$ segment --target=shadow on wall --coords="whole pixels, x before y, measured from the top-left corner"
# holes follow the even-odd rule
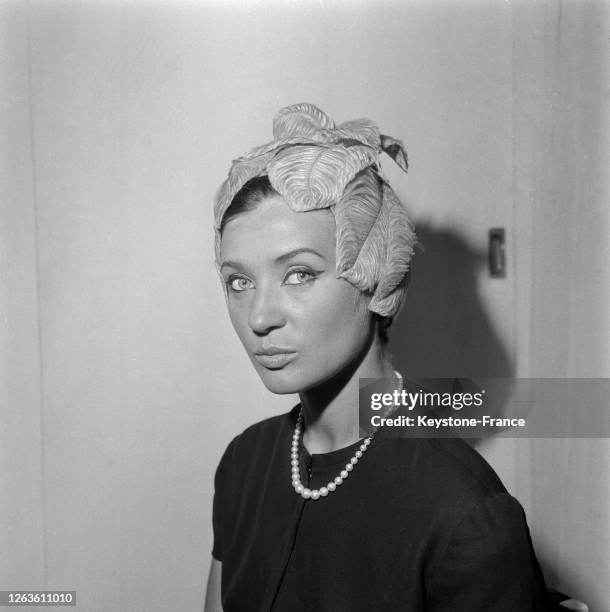
[[[413,276],[406,303],[399,317],[393,322],[390,332],[389,348],[397,368],[409,378],[462,378],[511,377],[514,372],[514,366],[506,349],[495,331],[478,297],[477,284],[477,272],[486,262],[486,255],[475,251],[457,234],[447,230],[435,230],[427,225],[416,226],[417,235],[423,249],[417,251],[413,261]]]
[[[405,307],[390,329],[389,347],[396,367],[407,379],[512,378],[516,370],[508,352],[492,325],[478,296],[477,281],[481,267],[487,265],[486,255],[475,251],[456,233],[446,230],[435,230],[427,225],[420,225],[416,231],[423,250],[417,252],[413,262],[413,276]],[[553,561],[537,555],[547,575],[557,579],[558,569]],[[465,442],[476,448],[480,440],[476,438],[465,438]],[[438,388],[444,392],[450,389]],[[562,598],[557,593],[554,598]]]
[[[478,408],[472,407],[468,409],[468,417],[480,417],[486,414],[498,417],[507,416],[511,408],[512,384],[515,368],[508,351],[494,327],[480,299],[477,284],[482,266],[487,267],[487,253],[475,252],[461,236],[447,229],[437,230],[423,224],[416,227],[419,242],[422,246],[414,257],[412,282],[403,311],[393,323],[389,335],[389,348],[395,365],[407,380],[429,390],[442,393],[460,391],[473,392],[479,390],[480,379],[484,379],[487,391],[486,402]],[[445,417],[455,413],[450,407],[434,409],[434,416]],[[464,441],[476,448],[481,439],[467,436]]]

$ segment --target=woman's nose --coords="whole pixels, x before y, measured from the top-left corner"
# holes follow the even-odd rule
[[[285,322],[285,318],[281,304],[278,290],[259,286],[255,291],[249,315],[249,327],[257,334],[265,334],[275,328],[282,327]]]

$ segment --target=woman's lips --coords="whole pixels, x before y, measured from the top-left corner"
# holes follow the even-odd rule
[[[270,350],[266,350],[254,353],[254,358],[262,365],[266,368],[273,370],[282,368],[292,361],[296,357],[297,353],[293,351],[280,352],[275,349]]]

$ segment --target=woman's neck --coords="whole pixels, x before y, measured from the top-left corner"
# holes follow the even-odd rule
[[[367,435],[359,429],[359,378],[394,378],[394,371],[389,357],[375,333],[375,338],[371,343],[363,358],[324,384],[300,394],[300,398],[304,415],[304,427],[303,442],[309,453],[327,453],[350,445]]]

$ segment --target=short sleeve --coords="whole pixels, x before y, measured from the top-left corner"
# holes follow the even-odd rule
[[[212,518],[214,543],[213,544],[212,555],[217,561],[222,561],[223,555],[223,533],[229,507],[228,500],[232,467],[233,454],[236,441],[239,436],[236,436],[228,445],[223,454],[215,472],[214,483],[213,514]]]
[[[524,513],[519,503],[506,492],[487,496],[467,511],[454,527],[445,550],[435,567],[431,568],[427,583],[428,610],[451,611],[456,610],[505,612],[548,610],[548,605],[543,576],[535,556]]]

